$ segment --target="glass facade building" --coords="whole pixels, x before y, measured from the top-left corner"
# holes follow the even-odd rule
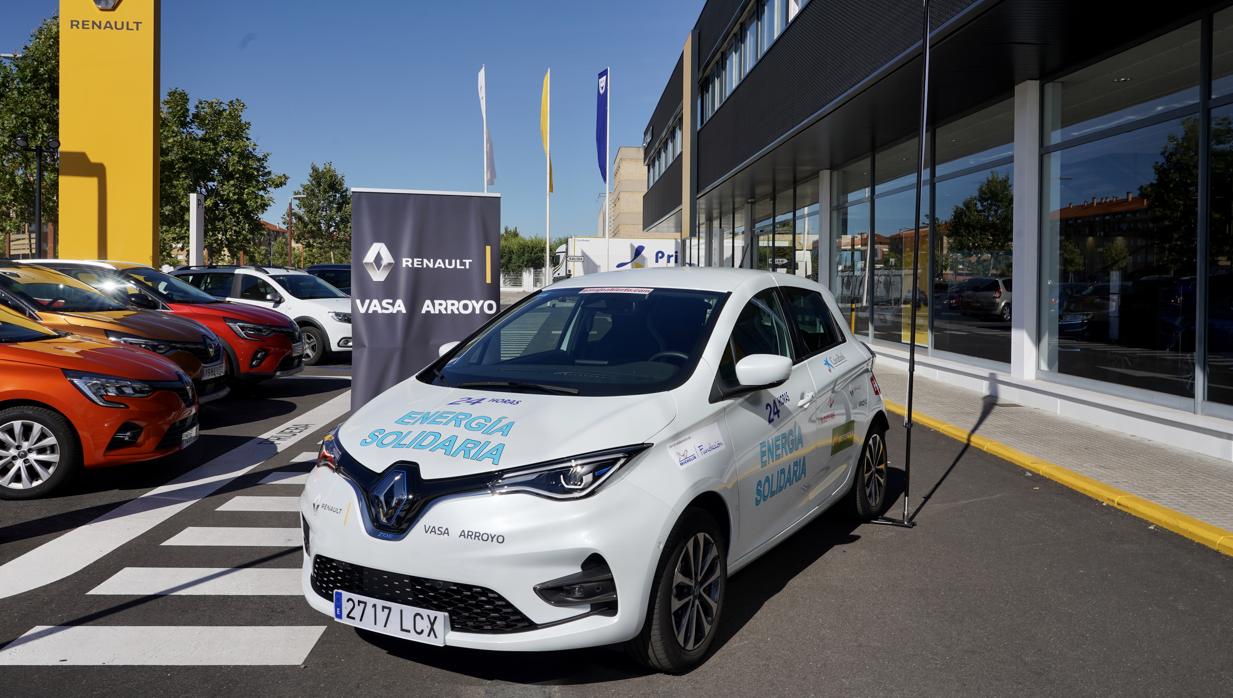
[[[1178,2],[1133,15],[1107,2],[1051,5],[1010,0],[934,0],[933,89],[926,142],[919,144],[920,17],[883,1],[709,1],[681,58],[687,63],[678,99],[696,106],[680,137],[689,145],[683,200],[686,263],[760,268],[814,278],[831,288],[852,329],[889,361],[903,356],[914,330],[921,356],[944,378],[981,390],[1001,382],[1026,400],[1062,412],[1080,403],[1090,422],[1113,426],[1130,411],[1132,424],[1167,424],[1176,433],[1199,419],[1209,439],[1197,449],[1233,458],[1233,9],[1220,4]],[[916,203],[918,162],[923,162],[919,216]],[[1014,44],[1022,36],[1033,36],[1034,48]]]

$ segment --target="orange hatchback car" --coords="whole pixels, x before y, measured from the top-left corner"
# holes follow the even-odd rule
[[[0,499],[28,499],[46,495],[66,483],[82,467],[99,467],[148,460],[172,454],[190,445],[197,438],[197,398],[190,379],[172,361],[144,350],[57,333],[0,306]]]

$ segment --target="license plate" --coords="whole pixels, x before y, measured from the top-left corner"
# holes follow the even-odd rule
[[[448,633],[448,614],[380,600],[335,589],[334,596],[334,618],[338,622],[379,633],[414,641],[439,646],[445,646],[444,636]]]
[[[214,380],[223,376],[225,372],[225,365],[221,362],[213,365],[207,365],[203,367],[201,380],[204,381]]]
[[[181,441],[182,448],[188,446],[197,440],[199,433],[199,427],[195,425],[187,430],[182,434]]]
[[[300,342],[295,342],[292,347],[292,355],[297,357],[303,355],[304,351],[304,344],[301,340]]]
[[[1067,323],[1078,323],[1083,321],[1083,316],[1081,315],[1068,314],[1062,316],[1062,322]]]

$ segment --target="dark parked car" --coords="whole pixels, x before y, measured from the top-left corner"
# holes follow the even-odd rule
[[[349,295],[351,291],[351,267],[347,264],[318,264],[307,267],[306,272],[318,277]]]

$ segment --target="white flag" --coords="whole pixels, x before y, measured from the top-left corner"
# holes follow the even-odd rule
[[[483,65],[478,75],[478,92],[483,123],[483,140],[485,171],[485,185],[491,185],[495,183],[496,173],[491,140],[487,122],[486,99],[486,77],[485,68]]]

